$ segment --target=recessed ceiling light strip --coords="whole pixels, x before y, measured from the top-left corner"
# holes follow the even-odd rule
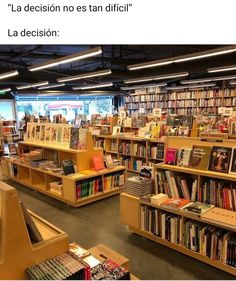
[[[45,86],[49,84],[49,82],[47,81],[44,81],[35,83],[31,84],[28,84],[20,86],[15,87],[18,89],[16,90],[21,90],[25,89],[34,88],[42,86]]]
[[[20,73],[16,70],[12,71],[11,71],[3,73],[0,74],[0,79],[3,79],[15,76],[16,76]]]
[[[57,81],[60,82],[65,82],[79,80],[89,78],[103,76],[108,75],[112,73],[111,69],[107,69],[105,70],[97,71],[83,74],[72,76],[67,77],[63,78],[58,78]]]
[[[60,83],[56,84],[50,84],[46,86],[39,87],[38,90],[43,90],[48,89],[61,87],[65,86],[65,83]]]
[[[11,91],[11,88],[2,88],[4,89],[0,89],[0,94],[5,94],[7,92]]]
[[[211,68],[207,69],[208,73],[215,73],[220,72],[231,71],[236,70],[236,65],[231,65],[229,66],[224,66],[215,68]]]
[[[85,90],[89,89],[102,88],[109,87],[113,86],[113,83],[103,83],[105,84],[90,85],[82,86],[78,86],[71,88],[74,90]]]

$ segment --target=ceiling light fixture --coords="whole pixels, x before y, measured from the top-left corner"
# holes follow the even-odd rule
[[[183,86],[179,86],[167,87],[164,89],[169,90],[180,90],[191,89],[189,88],[194,89],[198,88],[213,87],[217,85],[214,83],[208,83],[206,84],[193,85],[189,86],[190,85]]]
[[[56,84],[50,84],[46,86],[39,87],[38,90],[43,90],[48,89],[61,87],[65,86],[65,83],[60,83]]]
[[[163,87],[167,86],[167,83],[159,83],[155,84],[148,84],[144,85],[146,84],[141,85],[126,87],[121,87],[121,90],[132,90],[146,88],[159,87]]]
[[[226,76],[212,77],[200,79],[186,80],[180,81],[181,84],[193,84],[197,83],[206,82],[218,81],[227,80],[236,79],[236,75],[232,75],[230,76]]]
[[[230,81],[230,85],[236,85],[236,81]]]
[[[0,74],[0,79],[3,79],[15,76],[16,76],[20,73],[16,70],[12,71],[3,73]]]
[[[74,54],[62,57],[57,59],[51,60],[47,62],[35,65],[32,66],[27,69],[30,71],[36,71],[41,70],[47,68],[49,68],[63,64],[69,63],[80,60],[84,59],[101,54],[102,52],[102,50],[99,46],[98,48],[94,48],[84,51]]]
[[[111,69],[107,69],[105,70],[104,70],[92,72],[87,73],[79,75],[71,76],[63,78],[58,78],[57,81],[60,82],[65,82],[79,80],[89,78],[102,76],[111,74],[112,73]]]
[[[124,83],[127,84],[137,83],[142,82],[153,81],[167,79],[182,77],[187,76],[190,74],[187,72],[181,72],[179,73],[167,74],[163,75],[148,77],[139,78],[135,79],[124,80]]]
[[[104,84],[90,85],[82,86],[78,86],[71,88],[74,90],[85,90],[89,89],[102,88],[109,87],[113,86],[113,83],[102,83]]]
[[[230,66],[226,66],[215,68],[211,68],[207,69],[208,73],[211,73],[222,72],[236,70],[236,65],[232,65]]]
[[[15,87],[18,89],[16,90],[21,90],[25,89],[34,88],[42,86],[45,86],[49,84],[49,82],[47,81],[42,81],[44,82],[39,82],[31,84],[21,85],[23,86],[19,86]]]
[[[11,88],[2,88],[4,89],[0,89],[0,94],[5,94],[7,92],[11,91]]]
[[[130,71],[148,68],[158,67],[159,66],[168,65],[173,63],[177,63],[189,61],[206,58],[231,53],[236,51],[236,47],[235,46],[231,46],[231,47],[224,48],[226,47],[220,48],[218,48],[207,51],[196,52],[191,54],[189,54],[182,56],[178,56],[164,59],[151,61],[143,63],[130,65],[127,66],[128,70],[132,70]]]

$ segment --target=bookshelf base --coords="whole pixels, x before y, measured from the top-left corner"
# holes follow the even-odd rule
[[[112,190],[102,192],[91,196],[87,198],[82,198],[84,199],[79,200],[75,203],[67,200],[62,196],[58,194],[58,195],[49,191],[42,190],[38,185],[32,185],[27,182],[23,180],[21,180],[16,177],[12,177],[8,175],[6,176],[5,174],[5,177],[11,180],[21,184],[34,190],[49,196],[53,198],[63,202],[74,207],[78,207],[95,202],[96,201],[101,200],[105,198],[119,194],[124,191],[124,188],[123,187],[111,189]]]
[[[187,248],[180,245],[175,244],[168,241],[152,234],[148,232],[129,226],[129,231],[131,232],[139,235],[167,247],[184,254],[188,256],[196,259],[200,261],[208,264],[219,269],[236,276],[236,268],[231,267],[216,260],[213,260],[208,257],[202,255],[198,253],[188,249]]]

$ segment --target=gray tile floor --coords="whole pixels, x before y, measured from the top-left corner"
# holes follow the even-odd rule
[[[28,208],[57,226],[69,234],[71,242],[75,241],[85,248],[88,248],[100,243],[103,243],[117,251],[131,260],[131,272],[141,279],[229,279],[235,279],[234,277],[221,271],[179,253],[129,232],[126,227],[119,222],[119,196],[115,196],[80,208],[74,208],[11,181],[6,181],[18,190],[20,197]]]

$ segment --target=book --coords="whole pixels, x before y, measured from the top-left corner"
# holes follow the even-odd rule
[[[236,173],[236,150],[234,147],[232,154],[232,160],[230,164],[230,173]]]
[[[35,127],[35,141],[39,141],[40,139],[41,129],[41,125],[38,125],[38,123]]]
[[[208,170],[225,173],[228,173],[231,159],[232,148],[224,147],[213,146],[211,153],[211,155]]]
[[[160,206],[162,202],[166,201],[168,197],[167,195],[163,193],[158,193],[160,194],[153,195],[151,198],[151,203],[155,204],[159,206]]]
[[[221,225],[224,227],[227,227],[236,228],[236,213],[233,211],[223,209],[221,208],[215,207],[213,208],[201,216],[203,218]]]
[[[68,144],[70,143],[70,127],[66,126],[63,126],[62,133],[62,142]]]
[[[45,132],[46,126],[44,125],[41,126],[40,140],[40,141],[44,141],[45,139]]]
[[[62,142],[62,126],[58,125],[57,129],[56,140],[59,144],[60,143]]]
[[[103,156],[99,154],[97,155],[93,155],[92,159],[93,165],[93,167],[96,171],[100,170],[105,169],[103,158]]]
[[[161,203],[161,207],[162,206],[169,209],[173,210],[177,210],[185,206],[190,203],[190,201],[186,199],[180,198],[171,198]]]
[[[177,163],[175,163],[179,166],[183,166],[188,167],[189,165],[190,158],[192,149],[183,148],[178,150]]]
[[[46,124],[45,127],[45,141],[50,141],[51,139],[51,124]]]
[[[70,134],[70,149],[73,149],[77,150],[79,145],[79,130],[81,130],[77,127],[71,127]]]
[[[51,127],[51,137],[50,141],[52,142],[56,142],[57,128],[58,127],[54,124],[52,124]]]
[[[112,158],[113,157],[109,154],[105,155],[104,154],[104,159],[106,166],[106,168],[110,169],[114,168],[114,164]]]
[[[210,156],[212,148],[208,146],[205,146],[193,145],[192,151],[190,157],[189,163],[189,167],[192,168],[200,170],[207,170],[208,168]]]
[[[179,126],[178,131],[178,136],[181,136],[188,137],[189,133],[189,127],[187,126]]]
[[[172,148],[167,148],[166,154],[165,157],[165,164],[174,165],[176,164],[177,150],[178,149]]]
[[[213,206],[215,205],[200,203],[202,202],[192,202],[188,204],[182,208],[180,208],[184,211],[190,212],[190,213],[194,214],[201,215],[210,210],[215,207]]]
[[[79,131],[79,138],[78,149],[81,150],[86,150],[87,148],[87,136],[88,130],[83,128],[80,128]]]
[[[62,162],[63,170],[65,175],[74,174],[75,172],[74,164],[72,160],[68,159],[69,160],[63,160]]]

